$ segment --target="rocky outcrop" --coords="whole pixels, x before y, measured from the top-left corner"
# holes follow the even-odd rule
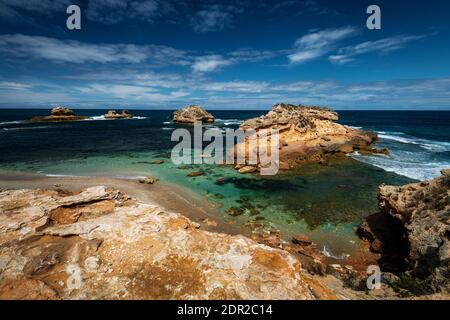
[[[173,122],[178,123],[195,123],[199,122],[204,123],[214,123],[215,119],[213,115],[202,108],[196,105],[192,105],[174,112]]]
[[[104,115],[105,119],[132,119],[133,117],[133,116],[128,110],[124,110],[120,113],[114,110],[110,110]]]
[[[325,162],[330,156],[347,154],[356,151],[365,151],[376,152],[371,146],[377,139],[377,134],[354,129],[337,123],[338,117],[337,113],[330,109],[318,107],[276,104],[270,112],[263,116],[245,121],[240,128],[249,133],[251,129],[257,133],[266,128],[270,137],[270,129],[278,129],[280,134],[278,142],[269,141],[268,146],[270,150],[272,143],[276,143],[279,150],[280,164],[280,169],[287,170],[296,166],[313,162]],[[257,153],[249,142],[252,138],[247,136],[245,142],[236,145],[234,152],[239,151],[248,160],[251,153]],[[260,165],[258,158],[258,163],[253,165],[259,169]],[[388,152],[383,149],[383,153]]]
[[[48,116],[37,116],[32,118],[30,122],[51,122],[72,121],[77,121],[86,119],[89,117],[75,115],[74,111],[66,107],[63,107],[59,106],[52,109],[50,115]]]
[[[379,190],[379,204],[380,212],[367,218],[358,231],[359,236],[371,243],[371,250],[381,255],[380,262],[381,268],[386,271],[401,272],[407,272],[418,278],[427,280],[430,289],[436,289],[445,286],[450,289],[448,281],[450,276],[450,170],[442,170],[442,176],[433,180],[408,185],[400,187],[382,185]]]
[[[167,212],[157,206],[142,203],[115,190],[99,186],[72,193],[66,191],[34,190],[11,190],[0,192],[0,299],[313,299],[312,281],[304,274],[300,262],[287,252],[262,245],[242,236],[232,236],[200,230],[199,225],[178,214]]]

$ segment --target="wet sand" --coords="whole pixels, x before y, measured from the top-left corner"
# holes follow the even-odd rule
[[[234,235],[240,234],[248,236],[252,233],[250,230],[230,223],[222,218],[222,214],[215,209],[211,203],[187,189],[180,186],[162,181],[152,185],[141,184],[137,180],[95,176],[47,176],[39,174],[0,171],[0,189],[47,189],[52,190],[61,189],[71,191],[77,191],[89,187],[102,185],[116,189],[143,202],[156,205],[167,211],[175,212],[187,217],[193,221],[199,223],[202,229]],[[211,227],[201,221],[208,219],[217,222],[217,227]]]

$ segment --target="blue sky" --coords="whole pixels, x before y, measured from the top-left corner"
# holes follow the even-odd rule
[[[336,109],[391,109],[450,110],[450,2],[446,0],[415,1],[395,0],[384,1],[346,0],[214,1],[158,0],[0,0],[0,107],[47,108],[58,103],[75,108],[107,108],[154,109],[176,108],[195,103],[210,109],[267,109],[278,102],[329,106]],[[66,29],[66,7],[71,4],[79,4],[82,14],[82,30]],[[379,5],[382,13],[382,30],[366,29],[366,8],[373,3]]]

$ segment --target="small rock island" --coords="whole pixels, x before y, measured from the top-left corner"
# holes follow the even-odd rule
[[[184,123],[191,124],[200,122],[203,123],[215,123],[215,117],[210,113],[205,110],[199,106],[195,105],[192,105],[179,110],[174,112],[173,123]]]
[[[128,110],[124,110],[120,113],[114,110],[110,110],[104,115],[105,119],[132,119],[133,117],[133,116]]]
[[[253,130],[257,133],[263,129],[267,129],[270,136],[270,129],[279,129],[279,153],[281,170],[287,170],[308,163],[325,163],[330,156],[337,155],[343,155],[357,151],[363,153],[387,153],[387,150],[376,150],[371,147],[379,139],[376,133],[354,129],[347,126],[336,123],[338,116],[336,112],[328,108],[299,105],[277,104],[265,115],[245,121],[241,126],[243,131]],[[249,152],[257,152],[251,149],[252,145],[247,137],[245,141],[236,145],[234,150],[246,155],[247,161]],[[253,170],[246,170],[252,172],[261,169],[258,163]]]
[[[86,120],[89,117],[83,116],[77,116],[74,111],[67,107],[61,106],[57,106],[52,109],[49,116],[36,116],[34,117],[29,121],[34,122],[53,122],[72,121]]]

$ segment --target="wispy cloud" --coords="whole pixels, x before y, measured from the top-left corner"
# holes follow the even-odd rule
[[[194,73],[201,73],[212,72],[220,69],[226,66],[228,66],[234,63],[235,62],[231,59],[226,59],[219,55],[208,55],[206,56],[198,57],[192,66],[192,69]]]
[[[329,60],[334,63],[340,64],[344,64],[354,60],[355,56],[376,52],[377,53],[384,54],[404,48],[408,43],[422,39],[429,35],[421,35],[417,36],[411,35],[400,35],[397,36],[381,39],[374,41],[367,41],[353,46],[349,46],[339,49],[338,53],[329,57]]]
[[[294,45],[294,52],[288,55],[289,61],[292,63],[303,63],[323,56],[329,53],[335,49],[337,44],[344,39],[349,38],[358,34],[358,28],[349,26],[347,27],[332,29],[328,29],[310,32],[309,34],[303,36],[296,41]]]
[[[203,9],[199,11],[192,17],[191,21],[191,25],[194,31],[202,33],[224,30],[232,25],[235,13],[236,14],[242,11],[237,6],[230,5],[215,4],[213,5],[208,5]]]
[[[155,64],[168,65],[166,64],[184,65],[188,64],[184,52],[170,47],[151,45],[117,44],[93,44],[70,40],[61,40],[52,38],[37,36],[30,36],[19,34],[10,35],[0,35],[0,54],[16,59],[39,59],[48,60],[54,62],[61,62],[77,64],[90,63],[127,63],[132,64],[141,63],[148,60]]]

